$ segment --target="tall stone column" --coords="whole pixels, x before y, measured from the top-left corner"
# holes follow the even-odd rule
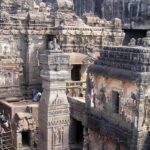
[[[56,42],[56,40],[53,40],[55,41],[49,43],[49,50],[45,50],[41,55],[40,53],[39,59],[42,70],[41,71],[42,83],[43,91],[39,107],[39,146],[39,150],[69,150],[69,134],[70,116],[69,105],[66,94],[66,85],[65,81],[70,79],[70,71],[69,60],[69,56],[63,54],[59,46]]]

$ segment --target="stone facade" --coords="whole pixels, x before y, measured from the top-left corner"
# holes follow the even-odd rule
[[[23,76],[22,68],[22,64],[23,62],[20,56],[20,52],[16,49],[15,40],[12,35],[8,36],[9,35],[4,35],[4,36],[0,38],[0,90],[0,97],[3,98],[6,96],[6,98],[10,95],[14,96],[19,97],[22,95],[22,92],[20,88],[20,80],[24,81],[23,80],[22,74]]]
[[[90,104],[94,103],[94,109],[98,112],[106,113],[104,114],[108,117],[103,117],[108,121],[108,125],[112,119],[119,123],[120,129],[123,128],[127,129],[128,131],[132,130],[132,137],[130,140],[130,147],[125,149],[139,149],[137,150],[145,149],[145,150],[149,149],[149,145],[147,142],[149,139],[149,126],[150,125],[146,124],[148,116],[147,115],[149,108],[148,99],[149,83],[149,65],[147,65],[149,60],[149,48],[143,47],[137,47],[131,46],[133,47],[107,47],[101,50],[101,58],[96,61],[94,65],[90,66],[88,72],[89,72],[89,76],[88,80],[92,80],[88,82],[87,99],[87,103],[88,107],[93,106]],[[121,139],[118,138],[117,142],[112,142],[116,147],[119,143],[120,149],[124,146]],[[112,138],[108,132],[107,135],[103,134],[104,137],[115,139],[115,137]],[[91,138],[91,143],[95,142]],[[92,91],[94,92],[93,97],[92,96]],[[112,129],[111,125],[108,129]],[[96,136],[94,133],[94,137]]]
[[[78,141],[81,147],[85,150],[89,149],[94,150],[102,149],[107,150],[119,149],[123,150],[128,149],[136,149],[139,145],[139,149],[143,146],[142,139],[147,136],[148,129],[144,130],[149,124],[149,117],[148,100],[141,98],[143,87],[147,94],[149,87],[148,82],[149,78],[148,74],[149,70],[149,54],[148,50],[149,42],[149,31],[147,37],[141,40],[145,48],[135,48],[136,42],[133,38],[128,47],[121,47],[125,35],[122,29],[122,24],[120,19],[110,16],[109,20],[95,16],[92,12],[94,8],[94,4],[89,1],[88,6],[81,8],[86,11],[81,18],[73,11],[78,7],[77,1],[67,0],[46,0],[43,2],[40,0],[13,1],[9,0],[2,0],[0,3],[0,23],[1,27],[0,32],[0,76],[2,80],[0,80],[0,98],[9,103],[14,103],[11,101],[22,100],[18,101],[11,112],[11,106],[5,111],[7,115],[13,112],[13,118],[12,116],[14,134],[16,138],[14,140],[14,145],[18,150],[27,149],[21,145],[22,139],[21,134],[28,135],[28,139],[34,139],[24,142],[30,144],[29,149],[50,150],[67,150],[71,149],[70,142],[76,143],[74,133],[71,128],[76,128],[72,119],[76,119],[83,127],[83,138]],[[38,116],[31,110],[32,104],[24,104],[23,100],[31,97],[31,91],[35,88],[42,91],[42,97],[39,105]],[[79,78],[72,82],[68,81],[77,71],[79,74]],[[89,67],[88,74],[95,74],[94,77],[86,74],[88,66],[96,60],[100,56],[101,56],[93,66]],[[85,80],[87,76],[87,93],[85,98]],[[37,141],[36,132],[39,126],[39,137],[40,141]],[[110,15],[109,7],[107,13],[105,9],[104,17]],[[115,100],[119,93],[119,105]],[[74,66],[80,69],[73,72]],[[71,133],[74,140],[70,141],[70,133]],[[5,108],[4,104],[2,108],[0,105],[0,112]],[[87,5],[84,0],[80,3]],[[22,132],[30,130],[30,135],[26,132]],[[144,106],[140,101],[144,100]],[[69,85],[68,90],[65,84]],[[101,49],[101,53],[99,54],[99,49]],[[145,114],[144,118],[141,113]],[[139,140],[136,145],[137,138]],[[92,11],[89,10],[92,6]],[[142,124],[139,120],[142,119]],[[136,111],[142,109],[137,113]],[[78,99],[76,103],[75,99]],[[82,99],[86,99],[86,102]]]
[[[120,19],[115,19],[111,21],[107,21],[103,19],[98,18],[91,14],[88,14],[84,16],[83,20],[75,14],[73,2],[65,0],[61,1],[58,0],[53,2],[52,4],[33,0],[31,1],[18,1],[14,2],[10,1],[1,1],[0,18],[1,30],[0,34],[2,43],[1,49],[7,48],[9,52],[11,47],[15,53],[13,58],[17,57],[22,60],[22,63],[17,61],[19,63],[22,70],[22,75],[19,74],[19,78],[18,84],[20,85],[20,89],[18,89],[14,95],[18,95],[18,90],[20,90],[23,97],[30,97],[31,93],[31,89],[36,88],[41,90],[41,86],[40,71],[38,59],[38,53],[44,49],[48,48],[48,42],[51,41],[55,37],[60,46],[64,52],[69,53],[75,52],[74,58],[79,53],[85,54],[85,56],[90,57],[91,54],[98,52],[100,47],[108,45],[122,45],[124,34],[121,28]],[[83,67],[82,70],[84,70],[84,62],[82,62]],[[90,23],[92,19],[93,24]],[[10,44],[7,46],[8,42]]]

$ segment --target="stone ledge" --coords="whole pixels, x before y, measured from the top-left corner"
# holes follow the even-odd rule
[[[150,73],[148,72],[144,73],[146,72],[135,72],[128,70],[121,69],[109,67],[107,66],[96,65],[91,65],[88,69],[88,71],[89,73],[93,73],[99,75],[115,78],[119,79],[120,80],[127,80],[132,81],[136,83],[150,83]]]

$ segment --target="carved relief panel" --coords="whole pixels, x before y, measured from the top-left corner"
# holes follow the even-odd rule
[[[94,87],[93,91],[94,99],[94,106],[96,110],[101,111],[110,112],[118,115],[121,116],[122,119],[128,122],[132,122],[133,123],[136,118],[137,114],[137,104],[136,85],[132,84],[133,83],[123,82],[112,78],[108,78],[96,76],[94,78]],[[92,102],[92,99],[91,100]]]
[[[0,71],[0,87],[11,86],[16,85],[14,86],[18,85],[19,79],[19,74],[16,72],[11,71],[7,70],[2,70],[4,71]]]

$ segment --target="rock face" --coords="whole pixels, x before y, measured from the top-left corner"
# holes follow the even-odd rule
[[[125,0],[89,0],[88,2],[84,0],[74,0],[76,13],[79,15],[81,15],[85,12],[89,12],[90,11],[101,17],[106,19],[109,20],[116,17],[121,19],[124,24],[124,28],[144,29],[148,29],[150,28],[149,24],[150,10],[150,1],[148,0]]]

